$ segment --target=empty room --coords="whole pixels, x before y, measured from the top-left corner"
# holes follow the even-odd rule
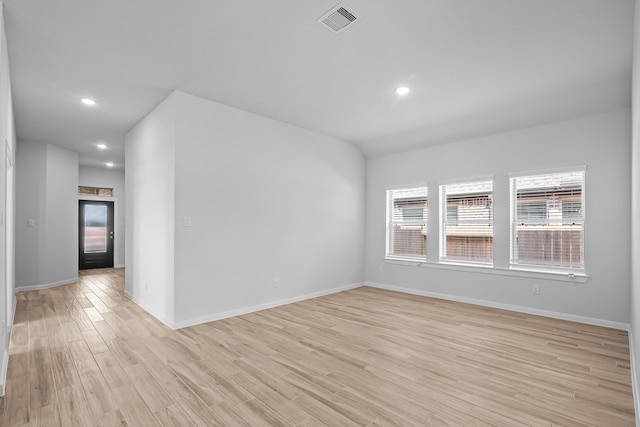
[[[2,0],[0,11],[0,135],[5,159],[0,166],[0,426],[637,426],[638,417],[640,335],[640,9],[634,0],[462,0],[172,1]]]

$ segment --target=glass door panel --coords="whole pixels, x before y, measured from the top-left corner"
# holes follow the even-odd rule
[[[84,253],[98,253],[107,251],[107,206],[85,205],[85,219],[84,226],[85,230],[84,237]]]

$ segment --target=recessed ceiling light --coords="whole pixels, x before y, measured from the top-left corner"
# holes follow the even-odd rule
[[[81,101],[84,104],[88,106],[92,106],[96,104],[96,101],[92,99],[88,98],[82,98]]]
[[[97,148],[101,149],[99,150],[103,150],[107,149],[107,145],[102,143],[98,143],[100,144],[96,144]]]
[[[400,96],[404,96],[408,94],[410,92],[410,88],[406,86],[401,86],[403,87],[398,87],[396,90],[396,94]]]
[[[107,165],[105,166],[112,168],[110,167],[114,167],[114,163],[109,162],[105,164]]]

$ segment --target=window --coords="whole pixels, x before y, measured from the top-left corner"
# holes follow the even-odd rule
[[[427,251],[427,187],[416,187],[411,188],[387,190],[387,234],[386,257],[425,260]]]
[[[440,260],[445,261],[472,263],[492,263],[493,255],[493,180],[484,180],[483,181],[449,184],[440,186],[440,204],[441,208],[440,223],[441,227],[440,240]]]
[[[563,221],[582,220],[582,202],[581,198],[574,198],[572,199],[566,199],[562,200],[562,215]]]
[[[458,216],[458,206],[456,205],[450,205],[452,206],[447,206],[447,220],[449,223],[453,223],[457,222]]]
[[[83,195],[102,196],[111,197],[113,189],[109,188],[88,187],[84,186],[80,186],[79,185],[78,190],[79,195]]]
[[[584,192],[585,170],[581,169],[567,172],[517,176],[510,178],[511,194],[511,264],[517,266],[528,266],[536,268],[584,270]]]
[[[416,221],[414,220],[422,221],[424,209],[420,208],[406,207],[407,208],[402,208],[402,212],[403,222],[406,221]]]
[[[547,200],[523,200],[517,204],[517,217],[522,219],[539,220],[546,220],[548,213]]]

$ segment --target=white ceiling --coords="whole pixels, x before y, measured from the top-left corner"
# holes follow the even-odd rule
[[[3,0],[18,139],[46,141],[80,152],[80,165],[97,166],[113,160],[119,168],[124,166],[124,134],[175,89],[352,142],[370,157],[586,115],[630,107],[634,0],[346,0],[345,7],[357,13],[358,21],[337,35],[317,23],[339,0],[226,0]],[[405,98],[397,98],[393,89],[406,83],[414,90]],[[99,103],[90,109],[78,102],[81,97],[92,97]],[[99,153],[94,144],[103,142],[111,148]]]

